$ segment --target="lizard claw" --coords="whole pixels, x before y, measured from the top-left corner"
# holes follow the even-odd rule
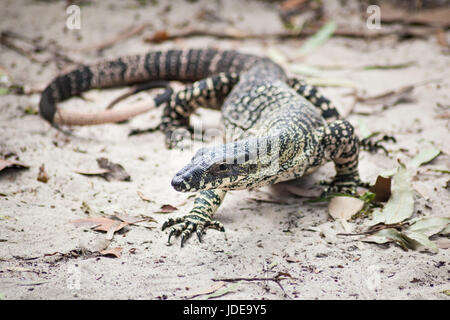
[[[371,184],[364,182],[362,182],[359,178],[354,181],[348,182],[324,181],[320,181],[319,184],[322,185],[326,186],[323,191],[321,196],[323,197],[328,196],[334,193],[346,193],[352,195],[356,195],[357,193],[357,187],[369,188]]]
[[[376,132],[365,138],[360,141],[360,145],[362,149],[367,151],[371,153],[376,153],[379,149],[383,150],[386,155],[388,155],[388,151],[387,150],[381,143],[383,142],[387,142],[392,141],[393,143],[397,143],[395,137],[389,135],[385,135],[377,140],[373,139],[380,134],[380,132]]]
[[[205,229],[209,227],[223,232],[225,231],[223,224],[217,220],[213,221],[208,220],[201,218],[196,215],[186,215],[186,216],[174,219],[172,218],[168,219],[162,226],[162,230],[166,229],[167,227],[171,227],[168,238],[168,242],[170,243],[170,240],[173,235],[177,236],[181,236],[181,248],[184,244],[194,231],[196,233],[200,243],[202,240],[202,236]]]

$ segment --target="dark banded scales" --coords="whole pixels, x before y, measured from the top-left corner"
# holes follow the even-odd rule
[[[192,159],[172,180],[172,186],[179,191],[200,191],[192,210],[185,216],[169,220],[163,225],[163,229],[170,227],[169,238],[180,235],[182,244],[195,231],[200,241],[207,226],[224,231],[222,223],[212,219],[228,190],[253,188],[282,181],[300,178],[328,161],[335,162],[336,174],[332,187],[336,190],[353,190],[359,183],[358,164],[359,144],[351,124],[341,117],[330,101],[319,93],[317,88],[308,85],[298,79],[289,79],[281,67],[267,58],[230,51],[193,49],[189,50],[173,50],[130,56],[82,67],[56,78],[43,92],[40,104],[40,114],[51,123],[55,121],[56,103],[92,88],[103,88],[165,80],[177,80],[191,83],[173,94],[159,96],[154,99],[155,106],[166,103],[160,128],[165,134],[167,147],[174,147],[179,141],[176,133],[180,130],[191,131],[188,118],[199,106],[221,110],[226,140],[225,144],[200,149]]]

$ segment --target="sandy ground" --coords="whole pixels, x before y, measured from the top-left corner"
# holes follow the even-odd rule
[[[2,156],[13,153],[21,161],[29,165],[30,170],[2,172],[0,178],[0,298],[6,299],[203,299],[206,295],[192,296],[216,285],[212,279],[243,277],[273,277],[282,272],[292,275],[279,283],[256,281],[224,284],[229,292],[218,299],[449,299],[442,291],[450,289],[449,250],[443,248],[436,255],[427,251],[404,251],[395,245],[376,245],[336,236],[344,228],[328,216],[326,205],[302,203],[306,199],[287,195],[278,186],[259,190],[230,192],[216,215],[225,225],[226,233],[209,230],[200,244],[193,236],[182,249],[177,238],[167,245],[167,232],[159,230],[165,219],[183,215],[191,208],[193,199],[172,189],[169,181],[201,145],[197,141],[192,149],[166,151],[161,132],[131,137],[126,136],[131,129],[157,125],[161,110],[156,110],[125,123],[74,129],[75,137],[67,137],[56,131],[36,115],[24,113],[27,107],[37,108],[39,95],[2,95],[0,102],[0,151]],[[373,41],[343,38],[333,38],[301,62],[313,65],[341,65],[342,69],[323,71],[319,76],[351,80],[360,91],[375,94],[404,85],[438,77],[443,79],[415,88],[410,101],[386,109],[360,105],[354,111],[375,111],[370,115],[352,114],[347,118],[357,127],[362,122],[372,131],[382,131],[396,136],[398,144],[387,144],[391,155],[361,153],[360,172],[364,180],[373,182],[379,173],[396,167],[397,159],[407,160],[431,142],[444,152],[421,171],[417,179],[428,199],[417,193],[415,197],[415,216],[448,216],[449,208],[448,175],[425,170],[426,168],[449,169],[449,121],[436,116],[449,111],[449,77],[441,77],[450,65],[450,60],[433,37],[400,42],[388,37]],[[202,8],[219,6],[218,2],[202,1],[192,2],[176,1],[169,6],[163,1],[141,5],[133,1],[98,1],[82,7],[81,30],[65,30],[65,7],[63,2],[4,0],[0,15],[0,30],[8,29],[30,37],[42,36],[44,42],[54,40],[75,60],[85,62],[155,49],[187,47],[208,47],[231,48],[262,55],[271,45],[290,55],[299,47],[301,41],[251,40],[243,42],[200,37],[150,45],[141,39],[159,29],[168,29],[188,24]],[[282,31],[281,21],[269,3],[257,2],[224,1],[218,12],[223,20],[198,22],[199,26],[211,26],[219,29],[233,23],[235,27],[251,32]],[[121,257],[113,258],[86,254],[79,256],[69,255],[72,250],[94,251],[106,238],[106,234],[73,225],[69,221],[87,217],[86,206],[92,216],[121,214],[152,217],[157,221],[128,226],[125,231],[115,234],[109,247],[123,248]],[[0,56],[1,65],[14,81],[33,87],[42,87],[59,72],[53,62],[44,66],[2,46]],[[107,181],[99,177],[88,177],[77,174],[74,170],[96,169],[99,156],[124,165],[131,178],[130,182]],[[152,22],[148,32],[120,43],[98,54],[76,50],[112,38],[132,23]],[[63,103],[61,107],[82,110],[99,110],[124,90],[92,90],[85,95],[86,100],[75,98]],[[344,109],[353,103],[348,95],[353,89],[327,87],[322,90]],[[414,62],[410,67],[396,70],[357,70],[351,67],[378,64],[391,64]],[[219,127],[219,113],[203,111],[194,120],[206,127]],[[307,179],[311,183],[333,176],[333,165],[327,165]],[[48,183],[37,182],[39,168],[43,163],[49,176]],[[164,203],[176,206],[178,210],[169,214],[156,214]],[[149,97],[149,93],[143,93],[121,104]],[[337,13],[338,19],[348,20],[344,10]],[[153,202],[146,202],[137,195],[138,190]],[[255,198],[276,201],[254,201]]]

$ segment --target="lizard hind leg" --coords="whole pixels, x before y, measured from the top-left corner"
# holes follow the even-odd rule
[[[296,92],[304,97],[314,105],[320,111],[321,115],[329,124],[337,120],[342,119],[337,109],[331,101],[320,93],[317,87],[308,84],[301,79],[293,78],[289,78],[288,81],[288,85],[296,91]]]
[[[356,193],[356,186],[366,186],[366,184],[362,183],[359,176],[358,166],[359,150],[359,141],[357,136],[355,135],[353,126],[346,120],[338,120],[333,122],[323,129],[324,133],[321,145],[324,159],[328,161],[333,161],[335,165],[336,173],[334,180],[330,183],[326,193],[339,192]]]

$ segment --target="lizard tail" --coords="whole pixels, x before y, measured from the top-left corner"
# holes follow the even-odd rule
[[[91,89],[98,88],[108,88],[160,80],[196,81],[218,72],[231,71],[240,71],[257,60],[254,56],[246,55],[233,51],[220,51],[212,49],[192,49],[186,50],[153,51],[143,55],[137,55],[122,57],[114,60],[104,61],[88,66],[83,66],[55,78],[42,93],[39,108],[41,116],[53,125],[63,124],[68,125],[90,125],[117,122],[123,121],[157,107],[170,99],[171,92],[167,91],[163,94],[148,102],[135,105],[131,108],[106,110],[98,113],[86,113],[57,109],[57,103]]]

